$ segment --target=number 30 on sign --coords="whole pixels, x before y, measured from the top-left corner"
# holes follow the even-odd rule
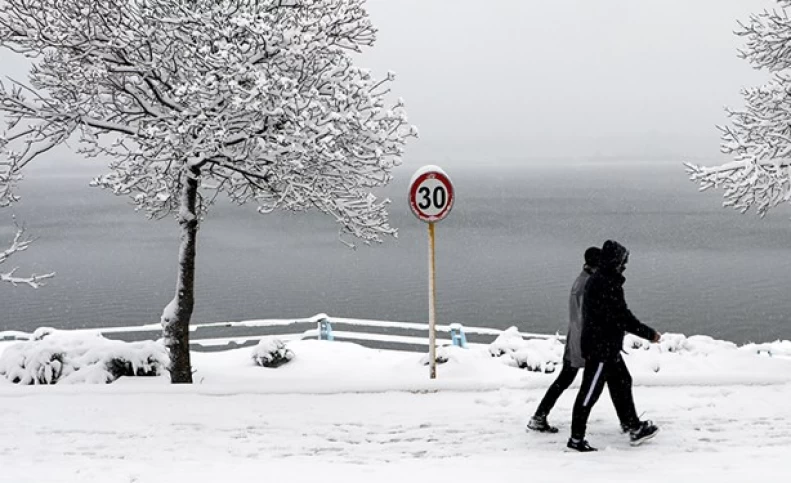
[[[409,200],[412,211],[420,220],[430,223],[440,221],[448,215],[452,208],[454,200],[454,189],[452,183],[446,173],[439,167],[429,165],[420,169],[414,174],[410,183],[409,194]]]

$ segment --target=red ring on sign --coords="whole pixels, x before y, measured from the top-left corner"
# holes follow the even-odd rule
[[[455,200],[453,184],[445,174],[435,171],[429,171],[420,175],[411,185],[409,191],[409,202],[411,210],[416,217],[425,222],[434,222],[442,220],[448,215],[452,208]],[[448,200],[442,211],[435,215],[428,215],[420,211],[417,205],[417,189],[426,179],[435,179],[441,182],[445,187],[447,192]]]

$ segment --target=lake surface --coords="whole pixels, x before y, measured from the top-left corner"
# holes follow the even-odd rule
[[[525,331],[566,332],[568,290],[581,268],[584,249],[612,237],[631,249],[625,291],[630,308],[642,320],[661,331],[704,334],[740,342],[791,338],[789,283],[791,275],[791,210],[780,208],[763,219],[721,207],[721,192],[699,193],[679,163],[563,163],[484,168],[443,166],[455,182],[457,197],[452,214],[437,226],[437,322],[507,328],[515,324]],[[407,184],[415,167],[397,169],[395,181],[380,193],[392,199],[391,223],[399,228],[399,236],[377,246],[349,249],[339,242],[333,221],[317,213],[257,215],[253,206],[236,207],[222,202],[212,210],[199,233],[195,322],[227,321],[260,318],[301,318],[324,312],[335,316],[421,322],[427,319],[427,227],[410,213],[406,200]],[[66,328],[130,325],[158,322],[161,310],[173,296],[178,245],[177,223],[171,218],[153,222],[133,210],[127,200],[87,185],[89,178],[36,172],[30,174],[21,187],[24,200],[14,210],[38,242],[1,268],[20,266],[19,273],[57,271],[57,277],[41,290],[0,285],[0,329],[32,330],[40,325]],[[0,212],[0,238],[4,247],[13,235],[9,211]]]

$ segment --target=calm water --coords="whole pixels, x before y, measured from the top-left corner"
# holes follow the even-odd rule
[[[580,269],[583,249],[609,238],[616,238],[632,251],[625,289],[628,303],[637,316],[661,331],[702,333],[739,342],[791,338],[789,285],[790,269],[791,211],[782,208],[763,219],[721,208],[720,193],[698,193],[679,163],[594,165],[565,163],[560,166],[526,166],[480,170],[445,167],[456,183],[457,199],[453,213],[437,227],[438,321],[506,328],[514,324],[527,331],[565,332],[568,290]],[[426,226],[410,214],[404,197],[412,168],[397,171],[397,180],[382,193],[392,199],[391,222],[400,229],[399,238],[378,246],[350,250],[337,241],[337,230],[330,219],[316,214],[257,215],[250,207],[217,206],[199,233],[196,322],[311,316],[322,311],[337,316],[425,322],[427,315]],[[175,220],[150,221],[110,193],[87,187],[87,178],[35,175],[23,182],[24,202],[15,209],[38,240],[32,249],[13,260],[22,272],[55,270],[58,277],[40,290],[0,285],[0,328],[31,330],[38,326],[73,327],[128,325],[157,322],[162,308],[170,299],[174,290],[178,235]],[[10,240],[10,216],[0,211],[0,240]]]

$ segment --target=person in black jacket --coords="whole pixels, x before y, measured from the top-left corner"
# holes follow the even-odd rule
[[[583,320],[583,297],[586,284],[590,277],[598,268],[602,250],[598,247],[589,247],[584,254],[584,265],[582,271],[575,280],[570,290],[569,303],[569,321],[563,358],[563,364],[558,376],[548,389],[526,427],[531,430],[546,433],[558,433],[558,428],[549,424],[547,417],[560,396],[573,382],[580,369],[584,367],[585,361],[582,352],[581,343]],[[615,408],[621,423],[622,430],[628,431],[630,427],[630,418],[634,411],[633,405],[625,404],[619,405],[615,404]],[[614,401],[619,402],[619,398],[611,396]]]
[[[616,241],[607,240],[602,248],[599,270],[590,277],[586,285],[583,300],[583,327],[581,343],[583,356],[586,360],[582,383],[573,408],[571,436],[566,447],[579,451],[596,451],[585,439],[587,421],[593,406],[597,401],[606,382],[610,387],[610,393],[624,428],[629,430],[631,442],[634,446],[654,436],[659,429],[649,421],[640,421],[635,409],[632,394],[632,379],[621,355],[624,336],[626,331],[653,342],[658,342],[661,334],[639,321],[629,309],[625,301],[623,287],[625,279],[623,275],[629,254],[628,250]]]

